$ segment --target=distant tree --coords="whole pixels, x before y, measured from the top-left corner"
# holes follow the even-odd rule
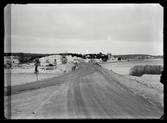
[[[108,59],[108,55],[105,55],[104,57],[107,61]]]
[[[96,57],[98,59],[102,58],[102,53],[101,52],[97,54]]]
[[[101,55],[102,55],[102,52],[98,53]]]
[[[30,59],[31,58],[27,57],[24,57],[23,62],[24,63],[30,62],[29,58]]]
[[[32,56],[34,55],[30,56],[29,61],[30,62],[34,61],[34,59],[44,57],[42,56],[37,57],[39,56]]]
[[[82,58],[82,54],[78,54],[78,57]]]
[[[23,53],[20,53],[19,56],[19,62],[22,63],[24,62],[24,57],[25,57]]]
[[[19,53],[18,57],[20,58],[18,59],[20,63],[27,63],[33,61],[33,60],[35,56],[31,56],[30,54]],[[37,57],[37,56],[36,55],[36,57]]]
[[[106,61],[107,63],[108,55],[104,55],[103,57],[102,55],[102,59],[105,63]]]
[[[94,59],[95,58],[94,54],[90,54],[89,58]]]
[[[7,56],[7,53],[4,53],[4,56]]]
[[[86,55],[82,55],[82,58],[85,59],[86,59]]]
[[[121,58],[119,56],[118,60],[121,61]]]
[[[107,59],[105,58],[102,59],[103,62],[107,62]]]

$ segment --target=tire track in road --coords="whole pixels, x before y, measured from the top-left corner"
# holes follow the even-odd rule
[[[99,94],[98,98],[97,99],[99,100],[99,104],[101,101],[102,105],[101,103],[102,106],[105,105],[104,110],[106,107],[106,111],[109,112],[109,116],[113,118],[122,118],[126,116],[126,117],[131,118],[129,117],[133,118],[133,116],[129,114],[122,109],[123,106],[124,108],[124,106],[120,101],[122,100],[119,100],[116,98],[120,96],[118,94],[115,98],[115,94],[117,94],[117,91],[113,89],[115,88],[113,86],[111,87],[110,86],[107,82],[105,82],[104,78],[102,79],[101,77],[97,77],[100,74],[96,73],[96,76],[97,80],[96,83],[98,83],[97,88],[94,88],[95,93]],[[105,89],[107,88],[110,88],[109,90]],[[93,89],[93,84],[92,87]],[[122,107],[119,106],[121,105]]]
[[[97,77],[96,83],[98,83],[95,89],[94,85],[90,84],[89,83],[89,87],[91,87],[92,95],[93,93],[95,98],[98,103],[99,103],[102,108],[110,118],[122,118],[126,117],[129,118],[133,118],[134,116],[129,114],[122,109],[123,105],[118,100],[115,100],[118,98],[114,98],[113,92],[114,93],[116,93],[112,90],[113,88],[108,92],[109,91],[107,91],[105,86],[108,86],[106,85],[102,85],[106,82],[101,81],[103,80]],[[95,73],[97,74],[93,74],[97,76],[99,74]],[[121,108],[119,104],[119,102],[122,106]],[[92,80],[94,80],[94,77],[92,77]],[[95,95],[99,95],[97,96],[95,96]]]
[[[76,112],[79,116],[81,118],[89,118],[89,115],[87,111],[81,94],[81,89],[80,88],[82,87],[80,87],[82,83],[82,78],[80,77],[79,79],[75,79],[77,80],[73,83],[75,84],[74,87],[74,95],[75,103],[76,107],[75,105]]]
[[[134,116],[135,114],[135,117],[142,118],[148,117],[149,118],[153,118],[157,117],[157,113],[160,113],[161,112],[158,107],[159,106],[156,106],[152,105],[149,101],[142,97],[137,95],[135,95],[128,91],[123,88],[124,93],[111,93],[115,96],[112,97],[116,98],[114,99],[120,101],[122,104],[122,108],[126,109],[127,108],[123,108],[128,106],[129,107],[127,111],[132,113],[132,111]],[[123,87],[122,86],[119,82],[115,81],[116,83],[117,84],[112,84],[112,87],[114,85],[116,85],[118,89],[119,88]],[[110,88],[111,86],[110,86],[106,87],[105,90],[109,92],[110,90],[114,90]],[[106,69],[106,74],[108,74],[108,72]],[[111,79],[109,82],[110,85],[112,81],[111,82]],[[100,76],[104,75],[102,74],[98,75]],[[110,75],[108,78],[110,79],[111,78]],[[106,77],[103,78],[106,79]],[[109,94],[111,94],[110,92]],[[130,102],[132,103],[129,103]]]
[[[78,78],[74,80],[71,81],[70,86],[68,92],[68,103],[67,101],[68,109],[68,114],[69,118],[89,118],[89,115],[86,109],[81,93],[80,86],[81,81],[81,77],[79,78]]]
[[[98,95],[94,96],[92,89],[89,84],[89,83],[93,83],[93,82],[88,76],[84,76],[83,79],[83,81],[82,88],[81,88],[84,101],[88,111],[90,115],[90,118],[110,118],[110,116],[108,114],[107,115],[105,111],[99,103],[96,98],[98,96],[100,95]]]
[[[104,74],[100,74],[96,72],[89,77],[87,88],[88,89],[87,92],[91,93],[92,97],[95,97],[94,100],[99,103],[101,108],[106,112],[104,113],[108,113],[108,116],[116,118],[119,117],[123,118],[124,117],[132,118],[136,117],[139,118],[143,118],[147,117],[149,118],[156,117],[156,114],[158,114],[151,111],[154,111],[158,108],[150,107],[148,106],[151,105],[148,101],[144,102],[145,99],[142,98],[137,96],[137,97],[127,92],[123,89],[119,89],[120,86],[112,79],[109,78],[111,77],[107,77],[107,80],[106,77],[102,75]],[[109,110],[105,107],[108,107],[113,110],[113,113],[107,111]],[[118,104],[113,106],[111,104],[112,100],[115,100],[112,102],[116,102],[113,104]],[[96,82],[94,82],[92,81],[96,80]],[[141,103],[145,103],[144,105]],[[128,102],[132,101],[131,102],[131,103]],[[105,103],[104,101],[105,99]],[[94,78],[91,78],[92,77]],[[153,113],[150,113],[151,112]],[[115,115],[116,114],[118,115]]]
[[[110,97],[110,94],[112,97],[122,109],[122,111],[129,113],[129,114],[139,118],[143,117],[143,118],[147,116],[147,117],[152,118],[157,116],[155,115],[159,112],[153,112],[158,109],[156,108],[158,107],[153,106],[149,101],[143,98],[136,95],[133,95],[126,90],[122,89],[118,89],[121,88],[120,84],[116,84],[120,82],[118,82],[114,80],[116,82],[113,82],[113,78],[112,80],[111,76],[107,77],[105,77],[106,75],[102,76],[104,75],[102,73],[97,76],[96,75],[97,80],[100,80],[101,77],[103,82],[102,84],[105,84],[105,79],[107,83],[108,82],[109,85],[107,86],[102,86],[104,91],[108,92],[104,94],[105,96]],[[115,86],[119,91],[114,90],[113,86]],[[132,103],[129,103],[130,102]],[[153,113],[150,113],[151,112]]]
[[[67,82],[62,83],[60,87],[56,90],[55,90],[51,93],[53,93],[52,97],[50,97],[50,99],[43,105],[39,111],[38,111],[40,115],[37,114],[36,117],[42,116],[42,118],[48,118],[46,119],[50,118],[54,119],[54,118],[58,119],[56,118],[60,119],[65,118],[65,119],[69,117],[68,116],[67,109],[68,111],[67,104],[67,95],[70,82],[71,81],[67,81]]]

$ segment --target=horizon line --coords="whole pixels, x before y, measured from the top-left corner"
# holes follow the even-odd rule
[[[146,53],[146,54],[144,54],[142,53],[142,54],[141,53],[113,54],[111,53],[112,55],[151,55],[151,56],[163,56],[163,54],[158,54],[158,55],[155,55],[155,54],[148,54]],[[36,53],[36,52],[4,52],[4,53],[29,53],[29,54],[66,54],[66,53],[62,52],[62,53]],[[83,55],[83,54],[98,54],[98,53],[77,53],[76,51],[75,53],[72,52],[67,52],[67,55],[69,53],[75,54],[76,53],[76,54],[82,54]],[[105,54],[105,53],[101,52],[102,53]],[[100,53],[100,52],[99,52]],[[107,54],[107,53],[106,53]]]

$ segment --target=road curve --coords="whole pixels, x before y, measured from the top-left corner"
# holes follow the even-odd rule
[[[81,63],[78,69],[68,74],[53,78],[37,82],[16,86],[12,87],[11,94],[11,118],[21,118],[25,119],[30,118],[38,118],[43,119],[70,118],[74,119],[77,118],[81,119],[84,118],[88,119],[93,118],[103,119],[104,118],[114,119],[121,118],[125,119],[128,118],[160,118],[163,113],[163,109],[154,105],[147,100],[141,97],[131,93],[126,89],[121,86],[118,81],[114,76],[115,73],[112,72],[92,63]]]

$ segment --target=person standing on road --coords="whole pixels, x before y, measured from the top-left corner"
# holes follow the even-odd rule
[[[35,64],[35,69],[34,74],[36,74],[37,82],[38,80],[38,73],[39,75],[38,67],[40,64],[40,63],[39,59],[36,59]]]

